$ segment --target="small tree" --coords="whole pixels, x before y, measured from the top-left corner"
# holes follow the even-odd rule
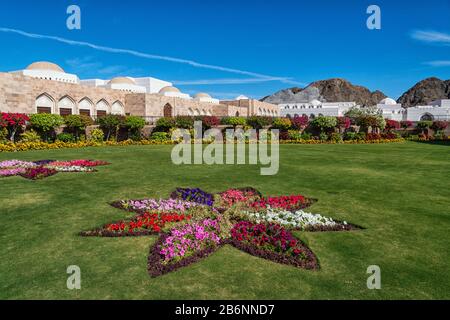
[[[417,128],[421,130],[423,135],[424,133],[425,135],[425,131],[429,129],[433,124],[433,122],[431,121],[421,121],[417,123]]]
[[[398,130],[401,126],[401,125],[398,121],[392,120],[386,120],[386,125],[385,127],[387,131]]]
[[[110,114],[105,116],[98,119],[98,122],[100,126],[106,133],[106,138],[107,142],[111,138],[112,134],[115,134],[117,138],[117,136],[119,129],[123,122],[123,116]]]
[[[443,131],[448,127],[448,122],[444,121],[434,121],[431,127],[436,133],[436,134],[440,134]]]
[[[309,119],[308,116],[304,115],[300,116],[295,116],[292,120],[291,118],[292,126],[293,128],[297,130],[303,130],[307,127],[309,123]]]
[[[156,125],[155,132],[168,132],[172,129],[176,127],[176,122],[175,118],[169,117],[164,117],[157,120]]]
[[[190,116],[178,116],[175,118],[176,126],[177,128],[184,129],[192,129],[194,125],[194,118]]]
[[[269,117],[254,116],[250,116],[252,117],[247,118],[247,124],[253,128],[259,130],[264,128],[265,127],[269,126],[273,123],[273,119]]]
[[[274,129],[278,129],[282,131],[286,131],[290,129],[292,127],[292,123],[290,119],[288,118],[278,118],[274,119],[272,126]]]
[[[55,129],[59,127],[64,124],[64,119],[60,115],[50,114],[34,114],[30,116],[31,126],[38,132],[42,135],[44,140],[47,141],[49,140],[49,134],[55,131]]]
[[[28,116],[24,114],[16,113],[2,113],[1,115],[0,126],[7,129],[9,134],[9,140],[14,143],[17,132],[30,120]]]
[[[321,133],[324,133],[329,130],[336,127],[338,122],[337,121],[336,117],[325,116],[321,116],[314,119],[311,123],[311,125],[319,129]]]
[[[141,138],[141,131],[144,127],[145,125],[145,121],[143,118],[136,116],[127,116],[125,120],[124,126],[128,129],[128,133],[129,137],[130,138],[137,140]]]
[[[91,117],[84,115],[67,115],[64,120],[67,127],[70,131],[72,131],[76,138],[76,140],[79,140],[80,132],[84,131],[87,127],[93,124]]]

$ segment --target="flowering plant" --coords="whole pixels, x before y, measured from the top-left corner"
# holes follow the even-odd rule
[[[15,137],[18,130],[23,126],[30,120],[28,116],[24,114],[16,113],[1,113],[1,115],[0,126],[3,127],[7,128],[10,132],[10,141],[13,142],[15,141]]]
[[[93,167],[109,165],[109,163],[107,162],[101,161],[81,160],[72,160],[70,161],[58,161],[50,162],[49,165],[53,166],[66,167],[70,167],[74,166],[79,167]]]
[[[38,180],[46,178],[57,174],[59,172],[58,171],[44,167],[37,167],[33,168],[29,168],[25,169],[25,172],[19,174],[23,177],[27,179],[34,180]]]
[[[172,193],[171,198],[176,199],[181,199],[185,201],[188,201],[193,202],[212,207],[214,203],[214,197],[213,195],[202,190],[198,188],[178,188]]]
[[[168,236],[159,248],[161,257],[164,263],[168,263],[175,262],[207,247],[214,247],[219,245],[221,241],[219,236],[220,228],[218,220],[207,219],[198,223],[188,224],[178,228],[175,228],[170,231]]]
[[[266,250],[282,253],[301,258],[301,259],[305,258],[303,247],[299,245],[299,241],[285,228],[277,224],[262,224],[264,223],[254,224],[248,221],[242,221],[235,225],[235,226],[231,231],[232,239],[242,242],[260,247]]]
[[[219,194],[216,200],[217,204],[215,204],[219,207],[229,208],[236,204],[240,203],[244,204],[256,200],[259,196],[258,192],[250,188],[243,189],[230,189],[226,191]]]
[[[292,196],[287,196],[273,197],[263,198],[250,204],[250,207],[256,210],[270,208],[268,207],[288,210],[294,210],[303,209],[310,206],[315,200],[306,198],[301,195],[290,195]]]
[[[142,200],[124,200],[114,203],[113,202],[113,206],[130,211],[136,212],[155,211],[176,211],[182,213],[184,213],[190,209],[197,206],[201,206],[200,204],[193,202],[175,199],[166,199],[168,200],[160,199],[159,200],[153,199],[144,199]]]
[[[259,212],[254,212],[248,211],[244,213],[249,217],[249,219],[258,223],[276,223],[285,227],[299,230],[308,231],[320,229],[323,230],[338,230],[339,228],[343,230],[351,226],[346,222],[339,223],[330,218],[318,214],[308,213],[301,210],[294,212],[279,209],[269,208],[267,210]]]

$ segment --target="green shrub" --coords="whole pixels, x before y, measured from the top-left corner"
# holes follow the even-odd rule
[[[356,132],[355,139],[358,140],[366,140],[366,138],[367,134],[364,132],[358,132],[357,134]]]
[[[267,126],[269,126],[273,123],[273,119],[269,117],[254,116],[250,116],[252,117],[247,118],[247,124],[253,128],[259,130]]]
[[[8,141],[8,134],[9,134],[7,129],[5,128],[0,128],[0,143],[4,143]]]
[[[313,138],[311,133],[307,133],[305,132],[301,134],[301,139],[306,140],[312,140],[312,138]]]
[[[328,134],[327,134],[323,132],[321,134],[320,132],[319,139],[319,140],[325,142],[326,140],[327,142],[329,138]]]
[[[88,140],[95,142],[103,142],[105,137],[104,138],[104,134],[103,130],[99,129],[95,129],[91,131],[90,139]]]
[[[330,136],[330,141],[337,143],[341,143],[343,140],[342,135],[339,133],[332,133]]]
[[[277,118],[275,119],[274,120],[272,126],[274,129],[278,129],[284,131],[288,130],[291,128],[292,124],[291,120],[288,118]]]
[[[194,126],[194,118],[190,116],[177,116],[175,119],[176,127],[182,129],[192,129]]]
[[[223,117],[221,123],[224,125],[230,125],[235,127],[238,126],[243,126],[247,125],[247,121],[246,118],[242,117]]]
[[[98,122],[100,126],[100,128],[106,132],[106,140],[110,140],[113,136],[114,134],[116,139],[119,131],[119,128],[123,125],[124,121],[124,116],[110,114],[105,116],[98,119]]]
[[[57,141],[60,141],[68,143],[69,142],[76,142],[77,139],[76,138],[73,134],[69,133],[62,133],[57,135]]]
[[[301,140],[302,138],[302,134],[297,130],[289,130],[288,133],[289,139],[292,140]]]
[[[88,126],[93,125],[93,121],[91,117],[84,115],[69,115],[64,118],[64,120],[65,124],[68,130],[74,134],[77,140],[78,140],[80,135]]]
[[[433,122],[431,121],[421,121],[417,123],[417,128],[421,130],[422,130],[422,132],[430,128],[433,124]]]
[[[171,129],[176,128],[176,122],[175,118],[169,117],[162,117],[164,118],[160,118],[156,123],[156,126],[155,131],[160,132],[169,132]]]
[[[142,117],[134,116],[127,116],[125,120],[124,126],[128,129],[128,138],[137,141],[141,140],[142,137],[141,132],[145,125],[145,121]]]
[[[350,141],[352,140],[356,140],[357,138],[357,133],[353,132],[347,132],[346,134],[345,132],[344,140]]]
[[[316,128],[318,128],[323,134],[323,132],[336,127],[338,122],[336,117],[324,116],[320,116],[311,121],[311,125]]]
[[[24,132],[20,136],[20,141],[23,142],[40,142],[41,140],[41,138],[39,134],[33,130],[32,130]]]
[[[31,127],[37,131],[38,133],[42,134],[44,141],[48,141],[52,132],[57,128],[64,124],[64,119],[60,115],[52,114],[32,114],[30,118]]]
[[[153,132],[150,139],[156,141],[163,142],[170,141],[171,139],[171,137],[169,133],[167,132]]]

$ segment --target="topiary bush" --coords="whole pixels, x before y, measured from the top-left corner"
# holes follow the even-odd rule
[[[166,142],[171,140],[171,137],[169,133],[167,132],[153,132],[150,139],[154,141],[162,142]]]
[[[242,117],[223,117],[221,123],[224,125],[230,125],[234,127],[241,126],[245,126],[247,125],[247,121],[246,118]]]
[[[194,118],[190,116],[177,116],[175,119],[176,127],[182,129],[192,129],[194,126]]]
[[[85,130],[86,128],[94,123],[91,117],[84,115],[69,115],[64,118],[65,125],[70,132],[74,134],[76,140],[79,140],[80,136]]]

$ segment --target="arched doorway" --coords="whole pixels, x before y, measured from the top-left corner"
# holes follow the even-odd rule
[[[423,115],[422,116],[420,120],[421,121],[433,121],[434,119],[433,115],[432,115],[428,113],[427,113]]]
[[[240,117],[240,114],[238,110],[235,115],[236,117]]]
[[[173,108],[168,102],[164,107],[163,114],[164,112],[164,117],[172,117],[173,115]]]

